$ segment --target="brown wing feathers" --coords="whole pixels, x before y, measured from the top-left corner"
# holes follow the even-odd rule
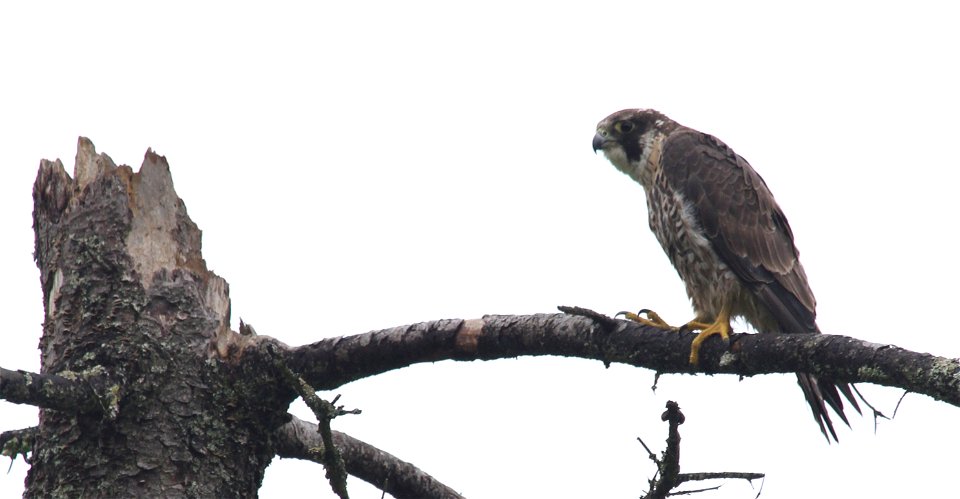
[[[784,332],[815,332],[815,301],[798,258],[789,226],[762,179],[746,162],[716,138],[688,129],[681,129],[670,135],[665,144],[661,161],[664,175],[674,188],[681,190],[694,209],[703,230],[721,258],[747,286],[755,292],[780,322]]]
[[[800,262],[789,225],[763,180],[746,161],[715,137],[689,129],[681,128],[672,133],[664,143],[661,159],[662,173],[673,188],[681,191],[694,210],[702,229],[720,257],[777,320],[781,331],[787,333],[817,333],[815,300]],[[847,397],[858,412],[859,408],[846,384],[836,385],[808,374],[798,373],[798,381],[822,432],[837,438],[824,401],[847,423],[838,389]]]

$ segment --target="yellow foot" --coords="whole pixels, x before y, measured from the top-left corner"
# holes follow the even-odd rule
[[[699,361],[699,350],[703,342],[712,335],[720,335],[724,341],[729,342],[729,337],[731,330],[729,321],[729,317],[722,313],[714,323],[710,324],[705,323],[694,320],[688,323],[681,328],[683,330],[700,330],[700,332],[693,341],[691,345],[691,351],[689,359],[690,364],[694,366],[698,365]]]
[[[665,330],[678,330],[678,328],[671,326],[662,319],[657,313],[647,309],[643,309],[636,313],[622,311],[616,314],[616,316],[623,315],[628,320],[649,326]]]

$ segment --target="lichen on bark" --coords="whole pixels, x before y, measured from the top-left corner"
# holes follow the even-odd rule
[[[135,496],[198,497],[255,495],[272,455],[270,434],[287,419],[285,408],[294,395],[288,390],[279,390],[271,369],[264,369],[254,353],[241,363],[224,361],[218,354],[217,341],[232,337],[228,283],[208,270],[201,254],[201,232],[189,218],[184,203],[176,196],[166,159],[148,150],[139,171],[116,165],[107,155],[97,154],[90,140],[80,138],[73,177],[68,175],[60,161],[42,161],[34,189],[35,258],[40,269],[46,313],[41,341],[42,373],[75,373],[99,370],[114,401],[113,413],[42,409],[26,491],[29,496]]]

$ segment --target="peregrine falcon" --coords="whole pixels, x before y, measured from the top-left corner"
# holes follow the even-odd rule
[[[697,365],[700,345],[713,334],[728,340],[731,318],[742,317],[760,332],[799,333],[820,333],[816,322],[815,299],[798,256],[790,226],[765,183],[748,162],[717,138],[683,126],[655,110],[627,109],[612,114],[599,123],[593,141],[594,152],[602,150],[612,164],[640,184],[645,191],[650,227],[683,281],[697,316],[682,328],[701,331],[692,343],[690,363]],[[810,374],[797,373],[798,381],[821,430],[828,441],[838,439],[825,405],[830,406],[845,423],[849,423],[843,411],[842,392],[859,414],[860,410],[848,384],[821,380]],[[628,315],[631,319],[660,328],[670,328],[659,316],[647,310]]]

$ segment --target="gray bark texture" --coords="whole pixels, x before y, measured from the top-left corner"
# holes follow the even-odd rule
[[[200,252],[201,232],[188,217],[183,202],[176,196],[166,159],[148,150],[139,172],[114,164],[106,154],[97,154],[90,140],[80,138],[73,179],[59,162],[42,161],[34,189],[35,260],[40,269],[45,311],[41,348],[43,373],[79,381],[99,403],[99,411],[42,408],[25,495],[33,497],[254,497],[273,454],[272,432],[288,420],[285,408],[293,398],[293,391],[280,388],[267,363],[250,354],[240,362],[229,355],[242,338],[229,330],[230,305],[227,282],[208,270]]]
[[[0,446],[7,455],[31,452],[25,497],[256,497],[266,467],[275,455],[312,459],[318,438],[304,421],[293,423],[286,409],[298,394],[290,382],[290,348],[241,324],[239,333],[230,330],[230,302],[227,282],[208,270],[201,254],[201,232],[189,218],[184,204],[176,194],[166,159],[148,150],[138,173],[96,152],[90,140],[80,137],[73,176],[68,175],[60,161],[42,161],[34,188],[35,259],[40,270],[45,310],[41,348],[41,373],[0,369],[0,399],[41,407],[38,427],[0,433]],[[416,467],[369,445],[337,432],[334,442],[350,473],[391,492],[397,498],[461,496]]]
[[[333,441],[344,457],[347,470],[350,474],[380,487],[395,498],[414,498],[463,499],[461,495],[451,488],[437,481],[416,467],[364,442],[337,431],[333,431]],[[291,421],[280,428],[277,433],[277,455],[283,458],[293,458],[318,461],[323,451],[323,444],[314,424],[293,417]]]

